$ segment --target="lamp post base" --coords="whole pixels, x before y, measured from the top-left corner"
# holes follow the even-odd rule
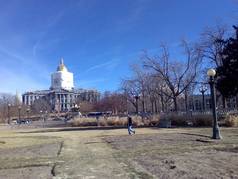
[[[213,134],[212,138],[215,139],[222,139],[222,137],[220,133],[219,127],[215,127],[217,128],[213,129]]]

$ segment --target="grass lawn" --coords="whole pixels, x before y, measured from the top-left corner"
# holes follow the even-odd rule
[[[126,129],[102,130],[73,130],[62,128],[54,129],[50,128],[40,129],[8,129],[4,128],[0,132],[0,178],[7,179],[13,179],[24,178],[24,179],[53,178],[137,178],[238,178],[238,128],[222,128],[221,133],[224,140],[212,140],[210,137],[212,132],[212,128],[178,128],[174,129],[144,128],[136,129],[136,135],[129,136]]]

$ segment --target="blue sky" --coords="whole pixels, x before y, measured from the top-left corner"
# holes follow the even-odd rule
[[[63,57],[66,65],[70,71],[74,73],[75,81],[75,86],[79,88],[95,88],[101,91],[118,89],[121,79],[130,75],[130,64],[137,63],[142,50],[146,49],[150,51],[155,51],[162,42],[175,47],[181,39],[185,38],[191,41],[195,41],[199,38],[199,34],[208,26],[214,26],[218,23],[223,23],[230,26],[238,22],[238,1],[234,0],[132,0],[40,0],[0,0],[0,85],[0,92],[9,92],[14,93],[17,91],[21,93],[29,90],[46,89],[50,88],[50,74],[55,71],[61,57]]]

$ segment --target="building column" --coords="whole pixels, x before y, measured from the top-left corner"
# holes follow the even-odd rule
[[[23,104],[26,104],[25,97],[25,95],[23,95],[23,99],[21,100],[23,100]]]
[[[65,94],[61,95],[63,96],[63,110],[65,110]]]
[[[53,101],[54,105],[54,109],[53,110],[57,111],[57,98],[58,100],[57,95],[55,92],[54,97],[54,103]]]
[[[33,95],[30,95],[30,105],[32,105],[33,97]]]
[[[33,96],[33,100],[32,105],[35,101],[36,97],[36,95]]]
[[[65,104],[64,107],[65,105],[65,110],[67,110],[67,94],[64,94],[65,100]]]
[[[70,103],[71,105],[70,100],[70,94],[67,94],[67,109],[69,112],[70,108]]]
[[[27,95],[28,103],[27,105],[30,105],[30,95]]]
[[[61,113],[62,109],[61,107],[62,101],[61,102],[62,99],[61,94],[59,94],[59,109]]]
[[[60,112],[60,95],[59,94],[55,95],[57,96],[57,112]]]

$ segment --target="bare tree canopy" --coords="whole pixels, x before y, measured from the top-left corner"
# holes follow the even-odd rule
[[[202,50],[204,57],[209,60],[212,64],[212,66],[213,66],[217,67],[222,65],[221,51],[223,50],[224,46],[223,38],[224,39],[226,39],[227,31],[228,31],[226,26],[222,25],[217,25],[217,26],[213,28],[211,27],[206,28],[201,34],[200,47]]]
[[[193,46],[189,45],[186,41],[182,41],[182,45],[185,51],[185,56],[186,60],[180,59],[179,61],[177,60],[172,60],[169,54],[169,52],[168,48],[164,45],[161,46],[162,53],[158,56],[152,57],[149,54],[145,53],[143,59],[144,57],[144,66],[153,71],[157,74],[158,78],[161,78],[164,82],[166,84],[166,88],[169,89],[169,93],[163,93],[166,95],[172,98],[174,102],[174,110],[177,111],[177,97],[183,93],[196,78],[201,63],[202,57],[202,53],[201,49],[196,46]]]
[[[37,113],[44,112],[51,112],[52,108],[51,110],[51,105],[47,102],[49,101],[44,98],[45,97],[40,97],[42,98],[37,99],[32,106],[32,108],[33,112]]]

